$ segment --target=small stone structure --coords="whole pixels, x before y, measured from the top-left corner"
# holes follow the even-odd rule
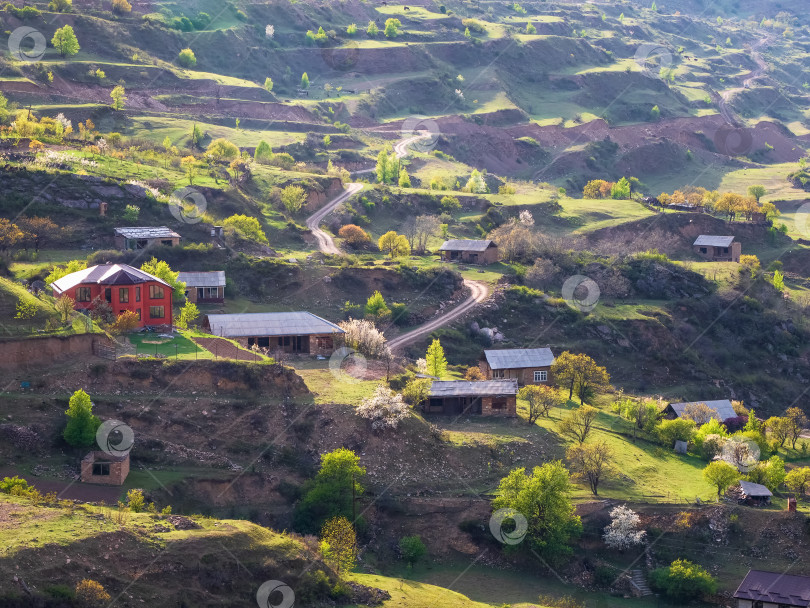
[[[81,481],[84,483],[90,483],[106,485],[122,485],[128,475],[130,468],[130,461],[129,454],[121,456],[113,456],[101,451],[93,451],[84,457],[81,463]]]

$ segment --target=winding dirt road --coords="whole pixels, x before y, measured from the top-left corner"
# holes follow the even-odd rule
[[[325,205],[306,220],[306,224],[316,238],[318,249],[323,253],[337,255],[343,255],[343,252],[336,246],[332,237],[326,232],[319,227],[324,218],[332,212],[337,206],[362,189],[363,185],[359,183],[349,183],[344,186],[344,191]]]
[[[389,341],[388,346],[393,351],[411,343],[435,330],[451,323],[488,298],[490,294],[490,288],[486,283],[465,279],[463,284],[471,290],[471,295],[460,305],[435,317],[426,323]]]
[[[728,103],[733,95],[750,87],[751,83],[762,76],[766,72],[768,65],[757,50],[770,42],[770,38],[766,37],[759,40],[750,47],[751,57],[759,67],[750,73],[743,82],[743,87],[739,87],[721,92],[718,106],[721,114],[726,122],[735,126],[740,124],[733,110],[729,107]]]

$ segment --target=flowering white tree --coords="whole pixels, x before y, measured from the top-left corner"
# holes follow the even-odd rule
[[[635,545],[643,543],[647,532],[638,529],[639,525],[639,515],[625,505],[621,505],[614,508],[610,513],[612,520],[610,524],[605,528],[603,538],[607,546],[611,548],[623,550]]]
[[[415,365],[418,373],[423,374],[427,374],[427,362],[425,358],[421,358],[416,360]]]
[[[384,335],[377,329],[372,321],[361,319],[351,319],[338,324],[345,332],[342,336],[345,345],[366,356],[383,359],[386,358],[388,349]]]
[[[381,382],[376,388],[373,396],[358,407],[357,412],[361,417],[371,420],[373,430],[395,429],[399,423],[409,415],[409,407],[404,401],[401,395],[395,393]]]
[[[265,31],[266,37],[272,39],[274,36],[274,26],[268,24],[265,29]]]
[[[535,222],[534,218],[529,210],[522,210],[519,215],[519,222],[526,226],[533,226]]]

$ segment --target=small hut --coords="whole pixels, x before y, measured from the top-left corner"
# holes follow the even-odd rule
[[[770,504],[773,494],[768,488],[763,485],[742,480],[740,481],[741,495],[740,502],[752,505],[757,505]]]

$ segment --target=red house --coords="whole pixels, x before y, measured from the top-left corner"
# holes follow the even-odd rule
[[[172,325],[172,287],[163,280],[141,270],[125,264],[106,264],[91,267],[65,276],[51,284],[55,298],[65,294],[74,299],[76,310],[91,310],[95,299],[100,298],[110,304],[114,315],[117,316],[128,310],[135,312],[140,320],[139,327],[150,326]]]

